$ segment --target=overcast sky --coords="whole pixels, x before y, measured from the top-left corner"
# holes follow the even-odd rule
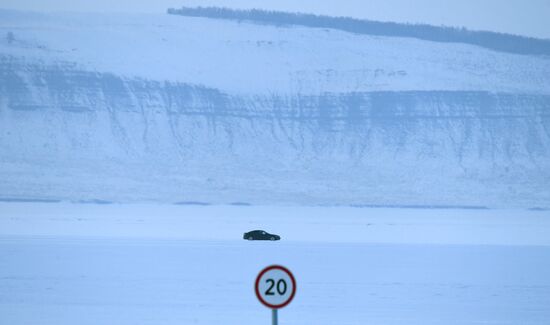
[[[164,13],[167,7],[196,6],[222,6],[236,8],[261,8],[281,10],[307,12],[337,16],[350,16],[375,20],[403,22],[419,22],[437,25],[458,26],[464,26],[471,29],[497,31],[546,38],[550,38],[550,0],[389,0],[227,0],[0,0],[0,8],[43,11],[131,12],[152,13]]]

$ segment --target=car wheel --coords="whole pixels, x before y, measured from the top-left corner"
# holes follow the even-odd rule
[[[251,237],[246,238],[250,241],[252,241],[254,239]]]
[[[275,237],[271,237],[270,240],[274,241],[275,239]]]

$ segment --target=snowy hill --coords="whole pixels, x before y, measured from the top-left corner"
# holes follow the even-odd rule
[[[161,15],[43,14],[0,11],[0,35],[14,34],[0,43],[0,198],[27,199],[188,202],[274,204],[318,204],[530,207],[547,206],[550,196],[550,57],[497,52],[471,45],[404,38],[358,35],[336,30],[304,27],[281,27],[203,18]]]

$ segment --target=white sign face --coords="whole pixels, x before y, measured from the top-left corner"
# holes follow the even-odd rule
[[[255,287],[256,294],[261,303],[270,308],[277,309],[284,307],[289,304],[294,297],[296,289],[296,283],[293,275],[289,270],[281,266],[274,265],[266,268],[259,274],[256,280]]]

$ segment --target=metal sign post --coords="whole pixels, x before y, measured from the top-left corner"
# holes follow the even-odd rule
[[[278,309],[272,309],[272,325],[278,325]]]
[[[285,307],[293,300],[296,292],[296,282],[294,277],[288,269],[282,266],[276,265],[272,265],[262,270],[257,277],[255,283],[255,293],[261,303],[272,310],[272,325],[278,325],[278,309]]]

